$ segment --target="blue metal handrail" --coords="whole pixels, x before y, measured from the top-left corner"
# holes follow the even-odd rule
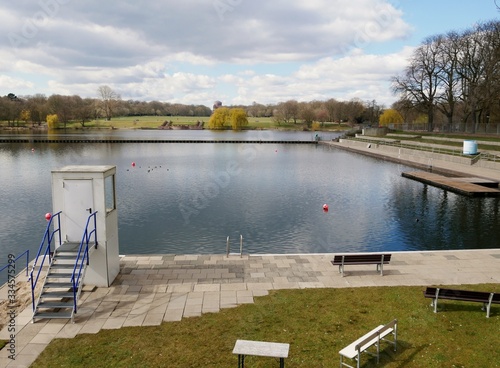
[[[96,217],[97,211],[89,215],[78,251],[78,254],[76,258],[71,280],[73,288],[73,292],[74,312],[77,313],[77,292],[82,274],[84,266],[84,264],[89,265],[89,243],[92,235],[94,235],[94,243],[96,248],[98,244],[96,227],[97,227]],[[89,232],[89,225],[92,218],[93,218],[93,229]]]
[[[28,276],[29,254],[29,249],[28,249],[21,254],[15,258],[14,257],[14,262],[18,262],[16,261],[18,260],[26,254],[26,276]],[[6,269],[11,265],[9,264],[7,264],[7,265],[0,269],[0,273]]]
[[[46,258],[48,257],[50,265],[52,257],[52,243],[54,235],[57,233],[58,235],[59,244],[61,244],[60,218],[61,210],[51,216],[48,222],[45,232],[41,241],[40,246],[31,268],[29,279],[31,283],[32,305],[33,311],[35,311],[35,289]],[[34,276],[35,269],[39,260],[41,254],[44,254],[42,259],[35,277]],[[55,217],[57,218],[57,227],[54,222],[54,228],[51,232],[51,226]]]

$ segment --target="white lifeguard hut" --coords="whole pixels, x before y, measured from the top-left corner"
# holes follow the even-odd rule
[[[86,268],[83,284],[101,287],[109,287],[120,271],[119,258],[118,217],[116,205],[116,193],[115,186],[116,166],[106,165],[91,166],[87,165],[73,165],[52,171],[52,189],[53,211],[60,211],[61,244],[55,244],[56,249],[66,244],[77,243],[81,242],[87,220],[90,214],[96,212],[96,227],[97,245],[89,248],[89,264]]]

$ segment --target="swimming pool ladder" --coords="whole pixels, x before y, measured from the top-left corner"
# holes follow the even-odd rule
[[[236,255],[239,253],[230,253],[230,236],[227,236],[226,245],[226,256],[229,257],[229,255]],[[240,258],[242,257],[243,253],[243,237],[240,233],[240,253],[239,251]]]

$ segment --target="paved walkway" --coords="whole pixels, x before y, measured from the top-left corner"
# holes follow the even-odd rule
[[[54,338],[72,338],[81,333],[96,333],[103,329],[116,329],[128,326],[154,326],[163,322],[178,321],[185,317],[199,316],[204,313],[217,312],[222,309],[253,302],[254,297],[266,295],[272,289],[337,288],[370,286],[462,284],[500,283],[500,249],[493,250],[451,251],[394,252],[390,265],[384,266],[384,277],[377,274],[375,266],[346,266],[346,277],[341,277],[336,266],[330,264],[334,254],[307,255],[251,255],[247,256],[199,255],[184,255],[126,256],[121,258],[121,271],[112,286],[108,288],[94,288],[82,293],[80,308],[74,323],[66,320],[41,320],[32,325],[30,306],[16,317],[17,324],[15,342],[16,360],[8,359],[9,352],[4,348],[0,353],[0,367],[28,367]],[[0,334],[0,339],[9,339],[7,327]],[[500,291],[497,284],[494,291]]]

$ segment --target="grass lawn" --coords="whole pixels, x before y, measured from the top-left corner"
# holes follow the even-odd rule
[[[85,123],[85,128],[90,129],[94,128],[103,129],[109,129],[112,127],[118,129],[156,129],[166,121],[172,121],[172,125],[195,125],[200,121],[204,122],[206,129],[210,117],[204,116],[200,117],[194,116],[128,116],[126,117],[115,117],[108,121],[104,119],[94,120]],[[271,129],[294,130],[303,130],[305,124],[299,123],[278,124],[270,117],[262,117],[258,118],[248,117],[249,124],[245,129]],[[350,127],[344,124],[340,125],[336,123],[325,123],[322,130],[346,130]],[[81,124],[77,122],[67,123],[67,129],[82,129]]]
[[[453,301],[440,301],[440,310],[436,315],[430,306],[430,300],[423,297],[423,287],[370,287],[365,288],[287,290],[273,291],[268,296],[256,298],[254,303],[172,323],[165,323],[156,327],[131,327],[114,330],[103,330],[96,334],[78,335],[75,339],[55,339],[42,353],[33,366],[44,367],[237,367],[237,357],[231,353],[236,340],[243,339],[290,343],[289,358],[285,360],[285,367],[335,367],[339,365],[338,351],[378,325],[387,323],[394,318],[398,318],[398,349],[395,353],[388,343],[382,346],[380,363],[366,354],[362,356],[362,367],[500,367],[500,307],[494,304],[489,320],[479,304]],[[247,356],[245,363],[252,368],[278,366],[278,359]],[[473,290],[499,291],[497,284],[484,285],[453,286]]]

